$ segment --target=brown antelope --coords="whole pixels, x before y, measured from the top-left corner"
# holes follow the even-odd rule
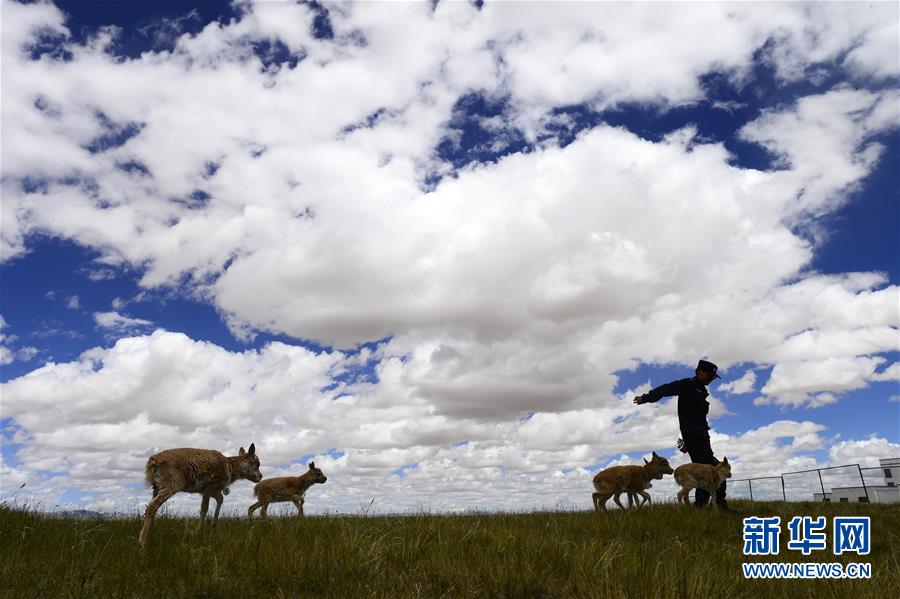
[[[593,482],[596,492],[592,494],[595,510],[607,512],[605,503],[611,496],[620,508],[625,509],[618,497],[623,493],[628,493],[629,508],[636,493],[643,498],[637,507],[651,501],[651,496],[644,490],[650,487],[650,481],[654,479],[661,479],[664,474],[671,474],[673,471],[667,460],[653,452],[649,463],[645,458],[643,466],[628,465],[622,466],[614,466],[601,471],[594,477]]]
[[[253,493],[260,499],[248,508],[248,518],[252,518],[253,513],[257,508],[261,508],[261,514],[263,518],[267,518],[267,510],[270,503],[290,501],[298,508],[298,516],[303,516],[304,495],[307,489],[316,483],[323,484],[327,481],[327,477],[315,466],[314,462],[310,462],[308,471],[299,477],[277,477],[267,479],[255,485]]]
[[[714,465],[697,463],[684,464],[676,468],[674,472],[675,481],[682,487],[677,494],[677,500],[689,505],[689,490],[698,488],[707,490],[714,499],[718,488],[725,479],[731,477],[731,468],[726,456],[722,462],[718,462]]]
[[[224,495],[228,494],[230,484],[241,478],[256,482],[263,478],[259,470],[259,460],[255,453],[255,445],[251,444],[248,452],[241,447],[238,456],[226,456],[214,450],[187,448],[171,449],[155,454],[148,459],[145,470],[145,479],[153,488],[153,498],[147,508],[139,540],[142,547],[146,546],[151,532],[156,512],[165,501],[178,492],[199,493],[203,496],[201,506],[201,523],[205,522],[210,498],[217,500],[213,521],[217,521]]]

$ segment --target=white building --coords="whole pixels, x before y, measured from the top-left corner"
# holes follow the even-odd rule
[[[848,487],[835,487],[828,493],[814,493],[815,501],[836,502],[860,502],[883,503],[900,503],[900,458],[880,459],[880,468],[884,484]]]

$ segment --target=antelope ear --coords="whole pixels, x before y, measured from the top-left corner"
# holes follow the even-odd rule
[[[660,457],[656,454],[655,450],[653,453],[652,451],[652,456],[653,458],[657,458]]]
[[[644,459],[644,464],[649,464],[649,463],[646,459],[645,457]]]
[[[239,456],[244,456],[246,453],[243,447],[240,447],[239,454]]]
[[[251,443],[249,447],[249,451],[248,452],[251,456],[255,454],[255,443]]]
[[[728,460],[725,456],[722,463],[727,464],[728,464]]]
[[[310,470],[315,469],[315,465],[314,462],[310,462],[309,465],[308,464]]]

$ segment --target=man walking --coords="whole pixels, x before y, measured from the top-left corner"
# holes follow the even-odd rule
[[[706,386],[719,377],[716,365],[705,360],[700,360],[695,371],[695,376],[671,382],[655,388],[643,395],[633,398],[636,405],[660,401],[661,397],[678,396],[677,410],[683,443],[682,451],[687,451],[693,463],[713,464],[717,462],[711,449],[707,416],[709,410],[708,393]],[[726,499],[726,484],[723,480],[716,493],[716,502],[719,508],[728,509]],[[704,507],[711,497],[708,492],[698,488],[695,492],[695,506]]]

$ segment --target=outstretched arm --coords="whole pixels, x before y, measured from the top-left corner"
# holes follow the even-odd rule
[[[673,381],[653,389],[647,393],[634,398],[634,403],[637,405],[656,402],[660,400],[663,397],[678,395],[680,390],[679,385],[679,381]]]

